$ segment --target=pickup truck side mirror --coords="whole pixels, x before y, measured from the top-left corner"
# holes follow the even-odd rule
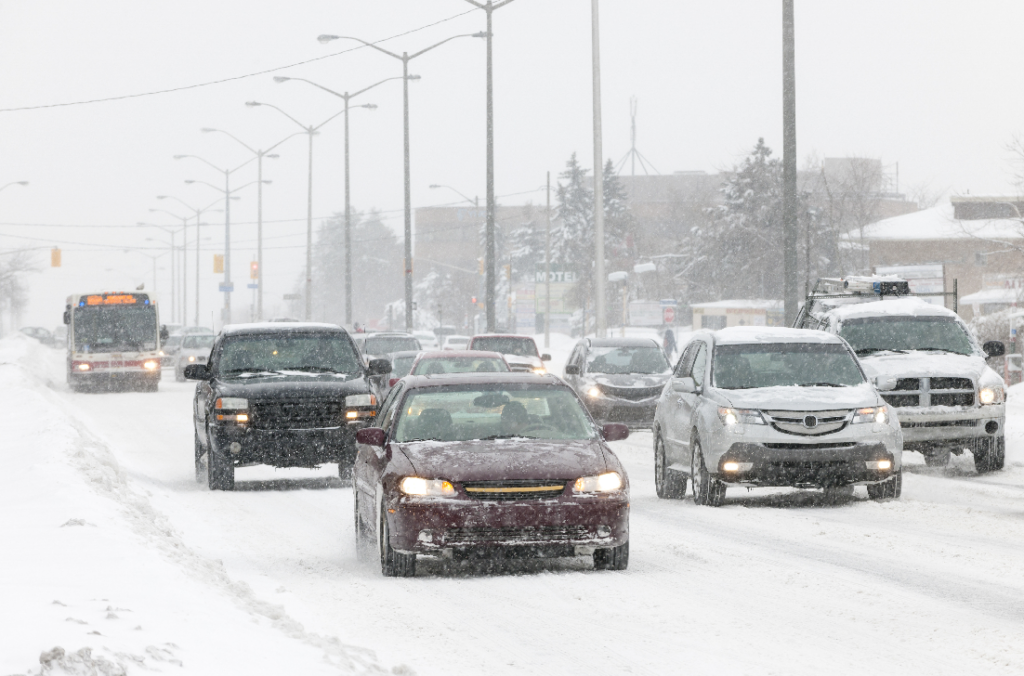
[[[380,428],[365,428],[357,430],[356,439],[357,443],[374,447],[383,447],[386,442],[386,434],[384,430]]]
[[[184,376],[186,380],[207,380],[210,378],[210,374],[206,365],[202,364],[190,364],[185,367],[184,372]]]
[[[895,389],[897,384],[897,378],[890,376],[881,375],[876,377],[874,381],[876,388],[880,391],[891,391]]]
[[[696,383],[692,377],[684,377],[673,381],[672,386],[672,390],[679,393],[696,393]]]
[[[367,371],[370,376],[386,375],[391,372],[392,368],[390,360],[386,359],[371,359],[368,364]]]
[[[988,359],[1005,355],[1005,344],[1000,341],[989,341],[984,343],[983,349]]]
[[[580,367],[577,365],[566,365],[564,371],[565,375],[569,376],[570,375],[580,375]]]
[[[541,360],[544,361],[551,361],[551,355],[547,353],[545,353],[541,355]]]

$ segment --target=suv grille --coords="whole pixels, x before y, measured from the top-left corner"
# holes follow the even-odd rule
[[[659,397],[664,389],[664,385],[653,387],[614,387],[602,385],[598,387],[605,395],[631,401],[640,401]]]
[[[818,436],[835,432],[844,428],[850,413],[848,409],[846,410],[814,411],[765,411],[771,419],[772,426],[781,432],[809,436]]]
[[[250,404],[251,419],[250,426],[255,429],[275,430],[332,428],[344,425],[344,408],[342,402],[304,401],[293,401],[291,402],[255,402]]]
[[[897,408],[939,406],[958,406],[962,407],[973,406],[975,402],[975,391],[973,382],[970,378],[956,377],[935,377],[931,378],[899,378],[895,390],[898,394],[882,393],[883,399],[890,405]]]
[[[528,480],[526,481],[492,481],[464,482],[463,486],[470,497],[481,500],[500,501],[523,500],[553,498],[557,497],[563,493],[567,482],[563,480]]]

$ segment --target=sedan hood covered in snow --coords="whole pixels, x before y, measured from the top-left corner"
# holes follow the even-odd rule
[[[873,386],[867,382],[857,386],[847,387],[813,387],[785,386],[737,390],[717,390],[736,408],[796,410],[804,411],[827,410],[842,408],[855,408],[876,406],[882,403]]]
[[[410,461],[418,475],[427,478],[441,478],[456,482],[471,481],[529,480],[573,480],[582,476],[591,476],[607,471],[608,466],[600,443],[597,439],[574,441],[511,439],[452,442],[429,441],[396,444]]]

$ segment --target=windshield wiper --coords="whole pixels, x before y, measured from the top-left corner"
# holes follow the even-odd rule
[[[859,356],[869,354],[880,352],[890,352],[904,354],[908,351],[900,349],[883,348],[879,348],[871,347],[869,348],[864,348],[855,350],[855,354]]]
[[[814,383],[801,383],[797,386],[804,387],[813,387],[817,386],[828,387],[846,387],[846,385],[828,382],[818,382]]]
[[[244,369],[234,369],[236,370],[223,371],[221,375],[228,376],[238,376],[242,375],[255,376],[259,376],[278,375],[279,373],[275,371]]]
[[[524,438],[530,438],[521,436],[523,435],[509,434],[505,435],[499,434],[495,434],[497,435],[492,435],[478,439],[479,440],[496,440],[501,439]]]
[[[281,370],[286,371],[297,371],[306,372],[329,373],[337,374],[342,372],[329,367],[307,366],[297,366],[295,367],[288,367]]]
[[[966,353],[959,352],[945,348],[937,347],[918,347],[913,349],[917,351],[939,351],[954,354],[964,355]]]

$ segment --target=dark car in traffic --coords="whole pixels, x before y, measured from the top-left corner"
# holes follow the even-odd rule
[[[632,428],[650,428],[653,423],[659,398],[671,375],[671,367],[662,349],[652,338],[586,338],[578,342],[566,363],[565,379],[579,394],[593,417],[600,422],[617,422],[626,424]]]
[[[354,510],[357,550],[362,558],[378,557],[384,576],[414,576],[418,555],[462,559],[498,556],[592,556],[596,568],[621,570],[627,568],[629,547],[629,487],[624,467],[605,442],[626,438],[629,429],[622,425],[595,426],[576,394],[556,376],[508,373],[407,376],[394,386],[373,426],[357,432],[359,450],[354,471]]]
[[[350,478],[356,451],[355,432],[373,422],[381,395],[374,377],[390,372],[388,360],[374,360],[365,365],[346,330],[336,325],[309,323],[260,323],[226,326],[214,341],[208,363],[185,366],[185,378],[198,381],[193,404],[196,476],[201,481],[203,456],[210,489],[233,490],[235,467],[261,464],[277,467],[312,467],[337,462],[341,478]]]

